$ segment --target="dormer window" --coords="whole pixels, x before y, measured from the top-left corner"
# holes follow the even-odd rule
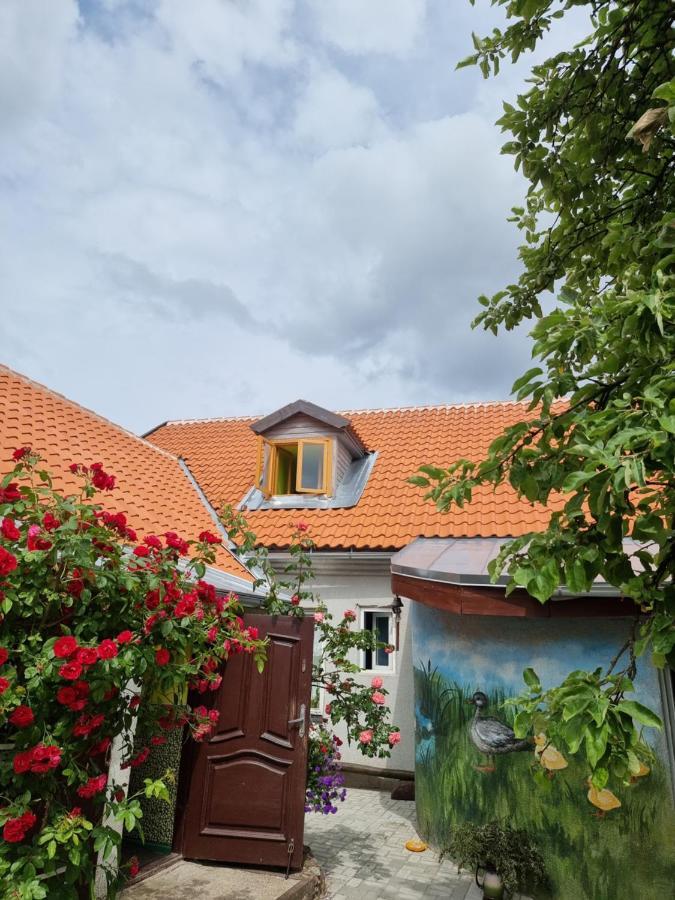
[[[365,487],[375,462],[377,454],[368,450],[352,426],[350,419],[303,400],[298,400],[251,424],[251,428],[258,440],[255,479],[239,505],[244,510],[266,509],[325,509],[350,507],[357,503]]]
[[[310,438],[293,441],[284,440],[272,441],[259,437],[258,460],[256,478],[256,484],[264,496],[284,496],[296,494],[329,494],[333,493],[332,474],[332,455],[333,440],[329,438]]]

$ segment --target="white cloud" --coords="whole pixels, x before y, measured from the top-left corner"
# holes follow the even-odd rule
[[[318,67],[309,79],[305,90],[298,100],[294,125],[294,135],[299,144],[319,152],[334,148],[367,144],[386,133],[386,127],[381,119],[377,99],[371,90],[355,84],[336,70]]]
[[[74,37],[78,19],[78,10],[75,0],[59,0],[58,4],[43,0],[4,0],[0,7],[0,132],[6,132],[42,110],[59,94],[64,76],[64,64],[68,44]]]
[[[314,0],[311,7],[318,24],[319,32],[323,40],[349,53],[362,54],[380,53],[384,54],[405,55],[413,49],[422,32],[426,10],[426,0],[327,0]]]
[[[0,5],[0,122],[8,138],[0,148],[0,285],[7,309],[0,349],[3,361],[133,428],[144,429],[165,418],[269,411],[301,393],[334,409],[500,397],[526,363],[522,335],[494,338],[469,330],[477,294],[513,278],[517,234],[503,220],[523,190],[508,161],[497,154],[501,138],[491,123],[477,73],[453,74],[445,42],[470,29],[468,10],[452,11],[440,0],[309,3],[298,0],[159,0],[154,4],[124,0],[8,0]],[[137,385],[152,387],[136,403]]]

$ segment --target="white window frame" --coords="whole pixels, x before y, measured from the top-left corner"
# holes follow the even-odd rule
[[[318,688],[319,707],[312,706],[312,702],[315,690],[314,683],[312,683],[312,691],[310,701],[310,721],[315,721],[319,719],[326,720],[325,707],[328,701],[327,698],[328,694],[324,686]],[[313,615],[317,610],[306,608],[305,615]],[[317,643],[321,643],[317,630],[314,634],[314,639]],[[314,649],[313,647],[312,662],[312,669],[314,665]]]
[[[360,609],[360,625],[362,630],[366,630],[366,616],[371,613],[374,617],[382,617],[387,619],[389,624],[388,631],[388,644],[393,647],[394,643],[393,629],[394,627],[394,619],[392,610],[388,608],[384,608],[376,606],[364,607]],[[376,661],[371,667],[366,668],[366,655],[367,651],[361,651],[360,656],[360,664],[362,669],[367,672],[390,675],[395,674],[396,669],[395,662],[395,649],[387,657],[387,666],[376,665]],[[376,660],[376,651],[372,651],[372,659]]]

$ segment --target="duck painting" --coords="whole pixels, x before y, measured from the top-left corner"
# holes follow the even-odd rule
[[[495,755],[527,750],[532,749],[532,739],[517,739],[512,729],[495,717],[484,715],[489,702],[486,694],[477,690],[467,702],[473,704],[476,710],[470,726],[470,736],[473,743],[478,750],[487,757],[488,761],[487,765],[475,766],[477,771],[486,772],[495,772],[494,760]]]

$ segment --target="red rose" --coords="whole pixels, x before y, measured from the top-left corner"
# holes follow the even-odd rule
[[[15,556],[4,548],[0,546],[0,576],[6,576],[12,571],[16,569],[18,564]]]
[[[218,544],[222,543],[222,538],[216,535],[209,531],[202,531],[199,535],[199,541],[204,542],[210,544]]]
[[[55,517],[51,512],[47,512],[43,518],[43,526],[46,531],[50,532],[56,530],[61,524],[60,520]]]
[[[112,659],[118,655],[118,648],[115,642],[109,639],[105,639],[99,644],[98,651],[98,655],[100,659]]]
[[[75,661],[72,661],[60,666],[59,673],[64,679],[74,681],[80,678],[83,668],[81,664]]]
[[[99,657],[96,648],[79,648],[76,653],[75,658],[74,656],[75,661],[85,666],[90,666],[96,663]]]
[[[77,640],[71,636],[65,636],[58,639],[54,644],[53,651],[55,657],[65,659],[73,655],[76,651],[78,647]]]
[[[9,722],[19,728],[24,728],[30,726],[34,720],[34,714],[30,707],[23,705],[18,705],[13,711],[9,717]]]
[[[21,494],[18,488],[18,483],[12,482],[4,488],[0,488],[0,502],[12,503],[21,499]]]
[[[259,636],[259,629],[255,626],[250,626],[248,629],[248,635],[249,639],[253,640],[257,640]]]
[[[129,643],[133,638],[133,633],[129,630],[124,630],[115,638],[116,642],[121,645]]]
[[[164,535],[167,546],[178,551],[179,554],[183,555],[188,552],[189,546],[188,542],[181,538],[174,532],[166,532]]]
[[[36,773],[43,774],[58,766],[61,760],[61,749],[55,745],[49,745],[39,744],[31,750],[31,763],[30,770]]]
[[[170,659],[170,655],[169,651],[165,648],[158,648],[155,654],[155,660],[158,666],[164,666],[169,663]]]
[[[78,699],[77,691],[71,687],[61,687],[57,692],[56,696],[57,702],[65,706],[69,706]]]
[[[0,665],[4,665],[7,661],[9,655],[7,650],[3,647],[0,647]]]
[[[68,817],[72,819],[77,818],[78,818],[82,815],[82,811],[80,807],[73,807],[68,814]]]
[[[115,476],[109,474],[104,471],[101,463],[93,463],[90,467],[92,473],[92,484],[99,490],[112,490],[115,485]]]
[[[103,754],[107,751],[111,744],[111,740],[109,737],[105,737],[93,746],[90,751],[92,755],[98,755]]]
[[[0,695],[4,694],[5,691],[10,687],[10,683],[6,678],[0,677]]]
[[[68,467],[71,473],[76,474],[79,472],[79,464],[75,463],[71,463]]]
[[[3,839],[9,843],[17,843],[23,840],[28,830],[30,830],[37,820],[35,815],[28,811],[20,817],[15,819],[9,819],[5,824],[3,828]]]
[[[137,857],[133,856],[129,861],[129,874],[130,878],[135,878],[138,873],[140,869],[140,865]]]
[[[16,754],[13,759],[13,769],[16,774],[22,774],[30,770],[32,758],[32,753],[30,749]]]
[[[305,532],[307,531],[309,526],[306,522],[302,521],[298,521],[296,525],[296,530],[300,532]]]
[[[103,791],[107,783],[107,774],[102,774],[98,776],[91,776],[86,783],[77,789],[77,794],[84,798],[91,798],[102,791]]]
[[[4,518],[0,527],[3,536],[8,540],[15,541],[20,538],[20,532],[11,518]]]
[[[146,557],[150,555],[150,550],[147,546],[143,545],[138,545],[133,549],[133,554],[138,557]]]
[[[162,544],[160,539],[156,535],[150,534],[152,535],[146,535],[143,539],[143,543],[150,547],[158,550],[162,550]]]
[[[290,601],[293,606],[298,606],[300,603],[300,598],[298,594],[294,594],[291,598],[291,601]]]
[[[26,446],[15,449],[12,455],[12,460],[18,461],[22,459],[26,456],[30,454],[31,450],[30,446]]]

